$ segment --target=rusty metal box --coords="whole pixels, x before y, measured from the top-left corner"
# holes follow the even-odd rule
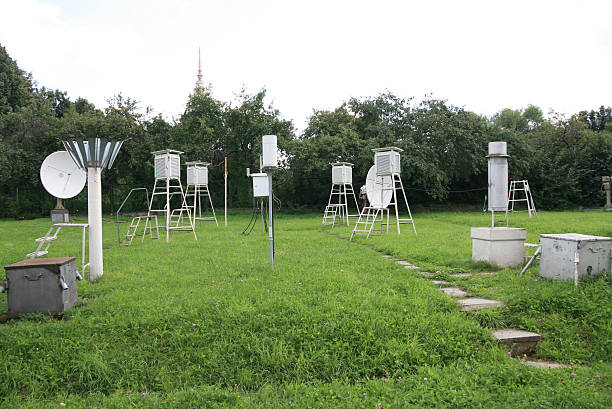
[[[78,296],[76,279],[80,277],[77,271],[74,257],[66,257],[64,258],[53,258],[31,259],[25,260],[6,266],[6,278],[3,286],[7,294],[8,314],[10,318],[26,313],[42,313],[52,315],[61,314],[76,305]]]

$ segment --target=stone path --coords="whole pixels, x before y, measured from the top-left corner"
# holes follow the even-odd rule
[[[511,329],[500,329],[492,331],[492,334],[499,343],[510,348],[510,355],[515,356],[524,356],[537,345],[541,338],[539,334],[526,331]],[[448,286],[446,287],[440,287],[439,290],[452,297],[457,299],[459,303],[459,311],[464,312],[480,310],[484,309],[505,307],[505,302],[474,297],[470,297],[469,293],[458,287]],[[540,368],[549,369],[564,367],[562,364],[529,360],[521,360],[522,364]],[[417,270],[421,268],[406,260],[395,260],[389,255],[383,255],[384,258],[391,259],[406,269]],[[451,277],[456,278],[472,277],[473,273],[457,273],[448,275]],[[451,285],[450,282],[439,280],[432,280],[432,283],[441,286]],[[421,276],[432,279],[435,274],[428,271],[420,271]],[[482,272],[477,275],[491,275],[496,274],[493,272]]]

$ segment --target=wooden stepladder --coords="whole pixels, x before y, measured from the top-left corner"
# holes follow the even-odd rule
[[[519,180],[517,181],[511,181],[510,186],[508,198],[508,213],[521,212],[528,212],[530,219],[532,215],[537,216],[537,213],[530,188],[527,180]],[[527,209],[521,210],[515,210],[515,203],[524,201]]]
[[[358,218],[360,213],[359,207],[355,193],[351,183],[341,184],[332,184],[331,190],[327,206],[326,206],[323,218],[322,225],[329,225],[344,224],[349,225],[349,218],[351,217]],[[349,202],[351,195],[354,202],[357,212],[353,214],[349,214]]]

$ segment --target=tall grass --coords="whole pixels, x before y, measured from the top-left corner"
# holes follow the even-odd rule
[[[268,265],[268,239],[256,228],[249,237],[240,234],[250,215],[235,212],[227,229],[208,223],[198,228],[198,241],[189,233],[175,233],[170,243],[135,240],[131,247],[117,247],[114,223],[104,223],[105,274],[97,283],[79,282],[79,305],[59,319],[34,314],[0,325],[0,401],[5,407],[58,407],[60,401],[72,407],[374,407],[378,404],[387,407],[522,407],[535,404],[552,407],[609,407],[612,369],[604,340],[597,353],[580,357],[584,364],[575,369],[549,372],[522,366],[496,345],[486,326],[515,319],[504,317],[478,317],[457,312],[456,303],[416,273],[382,258],[380,251],[401,256],[445,274],[458,269],[470,253],[469,226],[481,216],[446,213],[417,216],[418,237],[409,232],[353,242],[346,240],[349,229],[320,227],[320,215],[278,216],[276,224],[276,257],[274,269]],[[1,221],[0,259],[5,265],[22,259],[48,227],[47,220]],[[79,231],[65,231],[51,248],[50,256],[80,255]],[[498,290],[496,281],[487,284],[476,279],[464,282],[472,291],[502,296],[512,289]],[[533,299],[525,299],[516,305],[509,303],[509,316],[522,319],[521,306]],[[604,283],[594,283],[594,292],[604,297],[609,288]],[[6,311],[6,296],[0,296],[0,315]],[[489,279],[513,275],[508,269]],[[593,343],[576,347],[587,352]],[[610,321],[598,330],[604,335]],[[593,301],[587,296],[585,312]]]

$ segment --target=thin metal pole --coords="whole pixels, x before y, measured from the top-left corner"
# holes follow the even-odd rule
[[[273,213],[273,202],[272,179],[272,174],[268,173],[269,194],[268,211],[269,222],[268,225],[269,238],[270,252],[270,262],[271,266],[274,266],[274,236]]]
[[[227,221],[227,179],[228,175],[227,168],[227,157],[225,157],[224,162],[225,167],[224,168],[224,174],[225,190],[224,194],[225,198],[224,199],[225,222],[225,226],[226,228],[228,224]]]
[[[169,194],[170,184],[169,179],[170,178],[166,177],[166,242],[169,243],[170,218],[170,192]]]

